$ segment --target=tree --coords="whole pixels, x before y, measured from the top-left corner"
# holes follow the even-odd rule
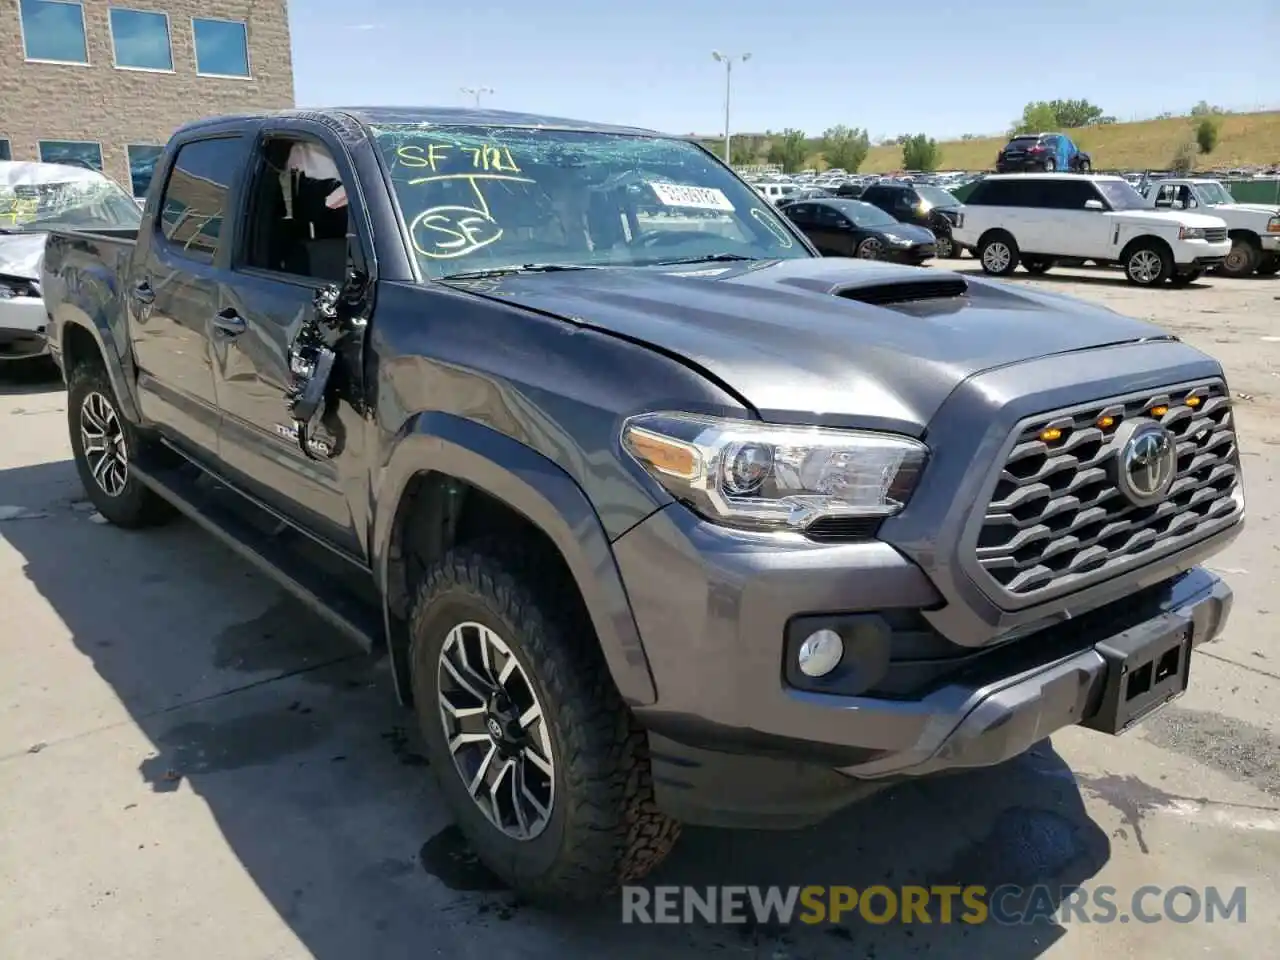
[[[1212,153],[1218,143],[1219,135],[1219,121],[1213,116],[1202,116],[1195,126],[1195,140],[1201,154],[1207,154]]]
[[[1189,139],[1179,145],[1174,154],[1170,166],[1171,170],[1177,174],[1186,175],[1191,173],[1194,169],[1197,152],[1197,145],[1195,141]]]
[[[794,173],[802,168],[807,154],[806,135],[800,130],[789,128],[774,136],[768,152],[768,162],[779,164],[785,173]]]
[[[1114,117],[1104,115],[1101,108],[1084,99],[1072,100],[1034,101],[1025,105],[1021,118],[1015,121],[1011,132],[1015,134],[1044,132],[1053,130],[1077,128],[1115,122]]]
[[[738,137],[732,139],[730,145],[731,162],[733,166],[745,166],[755,164],[758,158],[759,150],[759,144],[754,137]]]
[[[855,172],[865,160],[870,148],[870,138],[866,129],[852,128],[842,125],[838,125],[828,129],[822,134],[821,149],[823,157],[829,167],[841,168],[849,172]]]
[[[1196,105],[1191,108],[1190,116],[1195,118],[1217,116],[1224,114],[1226,112],[1220,107],[1214,105],[1210,105],[1207,101],[1201,100]]]
[[[904,137],[902,145],[904,169],[927,172],[936,170],[939,164],[941,152],[936,141],[925,134],[921,133],[913,136]]]
[[[1076,100],[1054,100],[1048,103],[1054,114],[1059,128],[1077,128],[1098,124],[1103,118],[1103,112],[1101,108],[1084,99]]]
[[[1059,126],[1057,116],[1052,106],[1047,101],[1037,101],[1026,104],[1020,119],[1015,121],[1011,130],[1011,134],[1038,133],[1052,130]]]

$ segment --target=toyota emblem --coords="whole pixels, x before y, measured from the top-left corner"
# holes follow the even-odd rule
[[[487,721],[487,728],[494,738],[501,738],[503,735],[503,730],[501,725],[496,718],[490,717]]]
[[[1117,486],[1123,495],[1136,506],[1152,506],[1165,498],[1177,474],[1177,453],[1174,438],[1164,427],[1150,421],[1132,424],[1121,444],[1117,458],[1115,477]]]

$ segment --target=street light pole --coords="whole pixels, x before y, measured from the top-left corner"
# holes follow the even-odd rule
[[[735,61],[744,63],[751,58],[752,54],[748,52],[740,55],[727,55],[717,51],[712,51],[713,60],[724,63],[726,69],[725,80],[725,110],[724,133],[724,160],[725,164],[731,164],[731,136],[730,119],[732,68]]]
[[[460,89],[463,95],[473,96],[476,108],[481,107],[481,99],[483,95],[495,93],[494,89],[487,87],[462,87]]]

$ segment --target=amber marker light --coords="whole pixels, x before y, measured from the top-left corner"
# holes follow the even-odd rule
[[[1051,443],[1057,441],[1062,437],[1062,432],[1060,428],[1051,428],[1044,429],[1039,435],[1039,439],[1047,443]]]
[[[624,438],[630,450],[636,457],[662,472],[681,479],[694,480],[700,475],[701,459],[696,449],[688,445],[657,435],[636,427],[628,427]]]
[[[1202,402],[1202,398],[1198,396],[1188,396],[1184,401],[1187,406],[1194,408],[1200,406]]]
[[[1100,428],[1104,430],[1108,429],[1114,426],[1116,422],[1115,418],[1111,416],[1103,416],[1096,421],[1096,425]]]
[[[1155,417],[1163,417],[1168,411],[1168,407],[1163,405],[1151,407],[1149,413]]]

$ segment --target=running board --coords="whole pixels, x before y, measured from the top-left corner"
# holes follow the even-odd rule
[[[334,582],[334,576],[306,562],[281,536],[264,532],[223,502],[223,498],[201,486],[200,479],[205,475],[198,465],[188,462],[172,467],[135,463],[130,463],[130,470],[140,480],[179,511],[265,573],[282,588],[303,602],[317,614],[369,652],[383,642],[383,622],[379,611],[372,609]],[[239,498],[232,489],[231,497]]]

